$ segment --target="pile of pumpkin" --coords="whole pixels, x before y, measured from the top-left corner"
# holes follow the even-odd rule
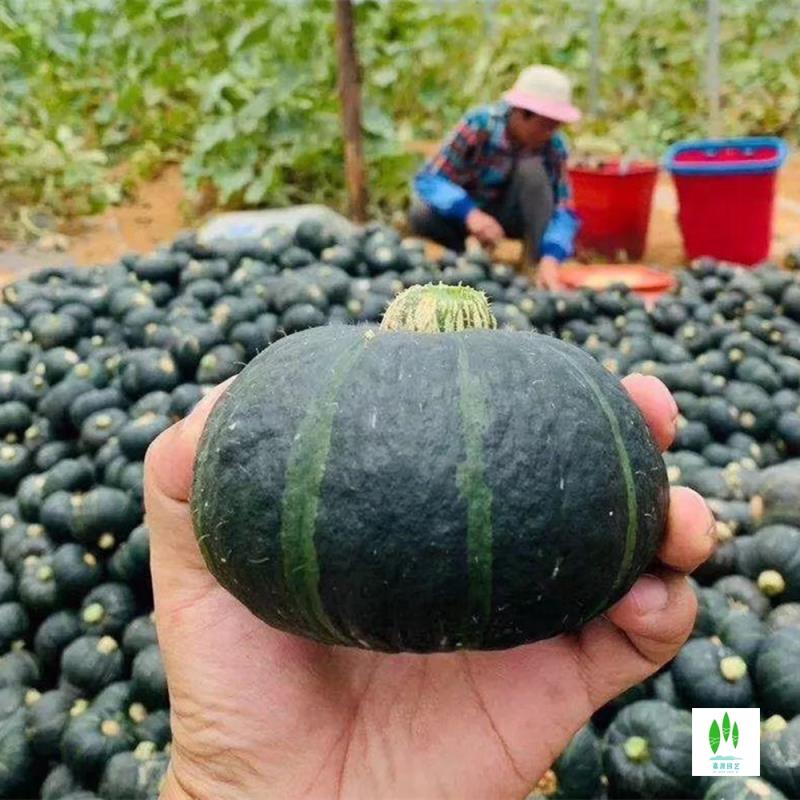
[[[678,437],[666,460],[671,480],[694,487],[708,497],[718,518],[719,549],[695,576],[700,609],[694,636],[668,668],[597,713],[534,790],[534,797],[800,797],[800,461],[790,459],[800,455],[800,281],[773,265],[746,272],[705,260],[682,272],[678,291],[649,310],[622,286],[598,293],[559,294],[535,290],[511,268],[478,253],[429,261],[422,246],[376,224],[338,241],[316,222],[305,222],[294,232],[276,229],[257,242],[208,246],[189,233],[162,250],[102,268],[42,271],[3,289],[0,323],[0,797],[81,798],[156,798],[169,756],[169,698],[152,619],[148,532],[142,524],[143,456],[153,438],[189,411],[210,387],[227,378],[278,338],[312,326],[378,321],[391,298],[408,285],[432,282],[473,285],[487,293],[500,326],[540,331],[578,344],[613,372],[657,374],[674,392],[681,410]],[[691,706],[761,706],[764,720],[761,781],[726,784],[691,777]]]

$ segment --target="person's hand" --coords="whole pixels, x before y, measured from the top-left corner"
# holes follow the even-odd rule
[[[468,232],[477,238],[481,245],[485,247],[491,247],[497,244],[504,238],[505,234],[503,228],[497,220],[489,214],[475,207],[467,216],[465,221]]]
[[[561,265],[557,259],[551,256],[543,256],[538,263],[536,273],[536,281],[538,287],[551,290],[557,290],[559,286],[559,279],[558,272]]]
[[[194,537],[188,506],[194,455],[207,416],[220,392],[219,386],[184,420],[163,433],[147,453],[145,479],[157,629],[169,686],[173,744],[162,800],[263,800],[270,798],[384,798],[388,800],[427,800],[431,798],[500,798],[525,796],[595,709],[654,672],[674,655],[691,632],[697,603],[684,575],[711,555],[713,519],[702,497],[687,488],[672,489],[668,531],[656,564],[618,604],[577,633],[501,652],[460,652],[434,655],[386,654],[318,644],[268,627],[217,584],[205,566]],[[674,435],[677,406],[658,379],[637,374],[624,382],[663,449]]]

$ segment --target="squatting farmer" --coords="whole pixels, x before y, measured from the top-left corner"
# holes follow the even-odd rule
[[[577,218],[569,208],[570,194],[566,171],[566,145],[559,130],[564,123],[575,123],[582,114],[572,103],[571,81],[559,70],[545,65],[534,65],[523,70],[513,87],[495,104],[478,108],[468,113],[443,144],[440,150],[415,177],[414,186],[417,198],[411,210],[409,221],[414,234],[429,238],[456,252],[464,251],[466,238],[471,234],[488,250],[505,237],[524,240],[526,264],[559,263],[572,255],[574,239],[578,226]]]

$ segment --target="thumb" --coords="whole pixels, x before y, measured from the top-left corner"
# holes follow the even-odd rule
[[[214,581],[207,571],[194,535],[188,502],[190,497],[196,451],[205,424],[215,404],[233,379],[229,379],[211,390],[195,407],[189,415],[166,430],[151,444],[145,456],[144,483],[145,519],[150,532],[151,568],[155,589],[166,580],[176,580],[184,570],[197,570],[198,576]]]
[[[637,683],[641,682],[676,655],[691,633],[697,610],[696,598],[685,576],[666,569],[662,569],[639,579],[630,592],[603,616],[588,624],[577,636],[580,673],[583,677],[588,695],[596,709]]]

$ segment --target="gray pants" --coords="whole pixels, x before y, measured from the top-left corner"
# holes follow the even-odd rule
[[[498,220],[508,238],[523,239],[527,259],[537,259],[543,234],[554,212],[555,204],[552,185],[545,170],[541,156],[527,156],[518,161],[504,195],[496,202],[482,209]],[[468,231],[462,220],[446,218],[426,204],[416,200],[409,214],[409,221],[412,231],[415,235],[431,239],[454,252],[463,252]]]

